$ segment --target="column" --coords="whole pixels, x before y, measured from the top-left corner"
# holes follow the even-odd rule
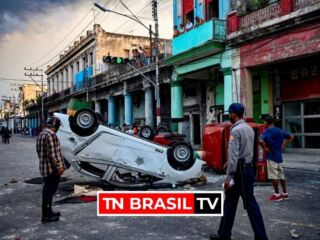
[[[69,78],[67,66],[64,70],[64,89],[67,89],[69,86]]]
[[[261,114],[272,114],[271,108],[273,100],[272,94],[272,90],[271,83],[268,78],[268,73],[265,68],[264,70],[261,71],[261,110]]]
[[[232,69],[230,68],[224,68],[222,70],[224,74],[224,111],[227,112],[230,105],[233,101],[232,100],[233,96],[232,79]]]
[[[115,102],[114,102],[115,100],[113,96],[110,96],[108,100],[108,124],[114,126],[115,126]]]
[[[51,94],[51,82],[49,77],[47,80],[47,96],[50,96]]]
[[[146,81],[143,81],[143,84],[145,92],[145,125],[151,126],[153,129],[154,125],[154,119],[153,102],[153,93],[152,88],[150,83]]]
[[[125,110],[125,123],[128,125],[132,125],[133,123],[133,110],[132,95],[130,93],[126,93],[124,97],[125,98],[125,102],[124,106]]]
[[[247,68],[242,68],[241,70],[240,77],[241,75],[240,84],[240,102],[244,104],[246,108],[245,111],[246,116],[249,117],[253,117],[253,98],[252,79],[252,72]]]
[[[60,73],[59,71],[57,74],[57,86],[56,91],[57,93],[60,92],[60,84],[61,80]]]
[[[153,102],[153,92],[151,87],[150,87],[145,90],[145,124],[146,125],[151,126],[153,129],[154,125],[154,119]]]
[[[99,113],[100,115],[101,113],[101,104],[97,99],[95,102],[95,112]]]
[[[229,1],[221,0],[219,0],[219,19],[223,19],[225,20],[227,16],[227,15],[229,12],[229,5],[230,5]]]
[[[70,87],[72,91],[73,79],[73,70],[72,63],[68,68],[68,85],[69,83],[68,87]]]
[[[38,128],[39,124],[38,119],[38,114],[36,114],[35,119],[35,128]]]
[[[183,121],[183,97],[182,78],[178,79],[178,77],[172,81],[171,86],[171,115],[172,127],[171,125],[172,131],[177,132],[178,130],[178,122]]]

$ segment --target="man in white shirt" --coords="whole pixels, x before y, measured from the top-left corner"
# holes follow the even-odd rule
[[[186,31],[189,31],[193,29],[193,23],[191,22],[189,18],[187,18]]]

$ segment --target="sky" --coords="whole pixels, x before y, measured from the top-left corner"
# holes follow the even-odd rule
[[[96,2],[105,7],[115,11],[130,15],[122,4],[120,0],[0,0],[0,100],[5,96],[12,97],[13,95],[18,96],[18,92],[19,84],[31,82],[29,77],[24,76],[25,72],[24,68],[36,68],[46,70],[47,65],[54,63],[59,55],[77,40],[86,33],[86,30],[92,30],[94,22],[100,24],[105,31],[134,35],[141,35],[148,36],[147,30],[137,23],[127,18],[115,14],[102,12],[92,4]],[[158,0],[159,27],[160,37],[167,38],[172,38],[172,0]],[[151,0],[121,0],[147,27],[150,23],[154,26],[152,19]],[[34,77],[35,81],[40,81],[40,77]]]

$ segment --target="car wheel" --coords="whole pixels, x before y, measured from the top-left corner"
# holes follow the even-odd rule
[[[168,159],[169,163],[174,169],[183,171],[186,170],[190,169],[193,165],[195,161],[193,154],[193,151],[192,147],[188,144],[184,142],[173,142],[168,150],[167,155],[168,153]]]
[[[143,126],[140,130],[139,136],[145,139],[152,140],[154,138],[155,134],[153,129],[149,126]]]
[[[93,134],[97,129],[99,125],[97,115],[92,110],[88,109],[81,109],[76,112],[74,116],[69,116],[70,127],[73,132],[80,136],[89,136]]]

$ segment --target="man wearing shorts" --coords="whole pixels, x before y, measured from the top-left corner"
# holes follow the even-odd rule
[[[272,180],[273,185],[274,189],[274,194],[270,196],[269,201],[277,201],[288,200],[289,198],[286,188],[286,180],[284,175],[283,166],[282,152],[285,148],[294,138],[294,137],[283,130],[273,126],[274,120],[272,116],[268,116],[264,119],[267,124],[268,128],[263,134],[260,141],[263,147],[267,153],[267,160],[268,178]],[[279,179],[282,187],[282,194],[280,194],[278,185],[279,183]]]

